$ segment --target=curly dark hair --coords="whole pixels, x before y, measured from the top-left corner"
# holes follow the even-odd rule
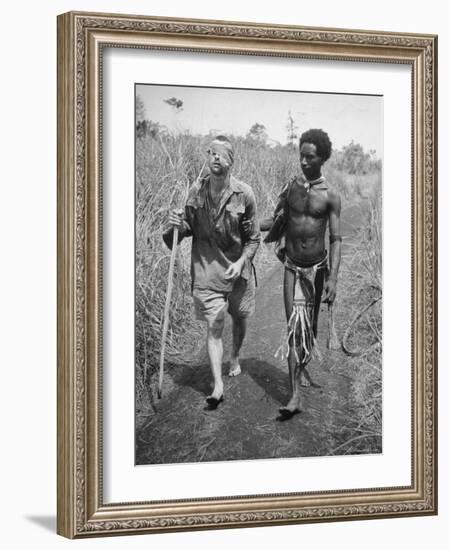
[[[300,149],[303,143],[311,143],[315,145],[317,150],[317,154],[322,158],[324,162],[330,158],[332,150],[332,144],[329,137],[327,133],[321,129],[310,129],[301,135],[299,141]]]

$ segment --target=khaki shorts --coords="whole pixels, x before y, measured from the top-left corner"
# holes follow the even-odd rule
[[[247,281],[240,276],[235,283],[233,289],[229,292],[221,292],[213,290],[193,288],[193,295],[196,317],[199,320],[207,321],[209,325],[224,319],[227,310],[232,317],[241,318],[245,318],[250,316],[254,313],[255,307],[255,287],[254,276]]]

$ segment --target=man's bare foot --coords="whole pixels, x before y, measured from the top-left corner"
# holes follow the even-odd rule
[[[320,388],[321,386],[313,381],[310,375],[306,369],[306,367],[302,368],[299,374],[299,382],[300,386],[305,387],[309,387]]]
[[[299,407],[299,397],[293,396],[287,405],[279,408],[280,415],[279,420],[283,421],[291,418],[295,415],[300,413],[301,411]]]
[[[241,373],[241,369],[238,358],[231,359],[230,366],[228,374],[229,377],[233,377],[237,376]]]

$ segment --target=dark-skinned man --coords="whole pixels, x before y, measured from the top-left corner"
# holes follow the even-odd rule
[[[306,367],[314,355],[318,316],[323,289],[325,293],[324,300],[331,304],[336,298],[337,279],[341,256],[340,216],[341,206],[340,196],[322,174],[322,166],[331,156],[331,142],[327,133],[319,129],[311,129],[301,135],[299,142],[299,152],[302,174],[293,178],[282,190],[273,217],[262,221],[260,225],[262,231],[269,231],[264,242],[276,242],[276,253],[285,266],[284,279],[284,301],[287,320],[287,335],[286,342],[291,392],[291,396],[287,404],[279,409],[281,419],[286,420],[300,412],[300,387],[312,385],[312,381]],[[325,244],[326,228],[329,228],[329,256]]]

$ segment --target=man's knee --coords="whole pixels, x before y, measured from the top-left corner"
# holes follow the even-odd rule
[[[217,339],[222,337],[222,335],[224,327],[224,318],[217,318],[212,321],[208,321],[208,336],[210,336],[213,338]]]

